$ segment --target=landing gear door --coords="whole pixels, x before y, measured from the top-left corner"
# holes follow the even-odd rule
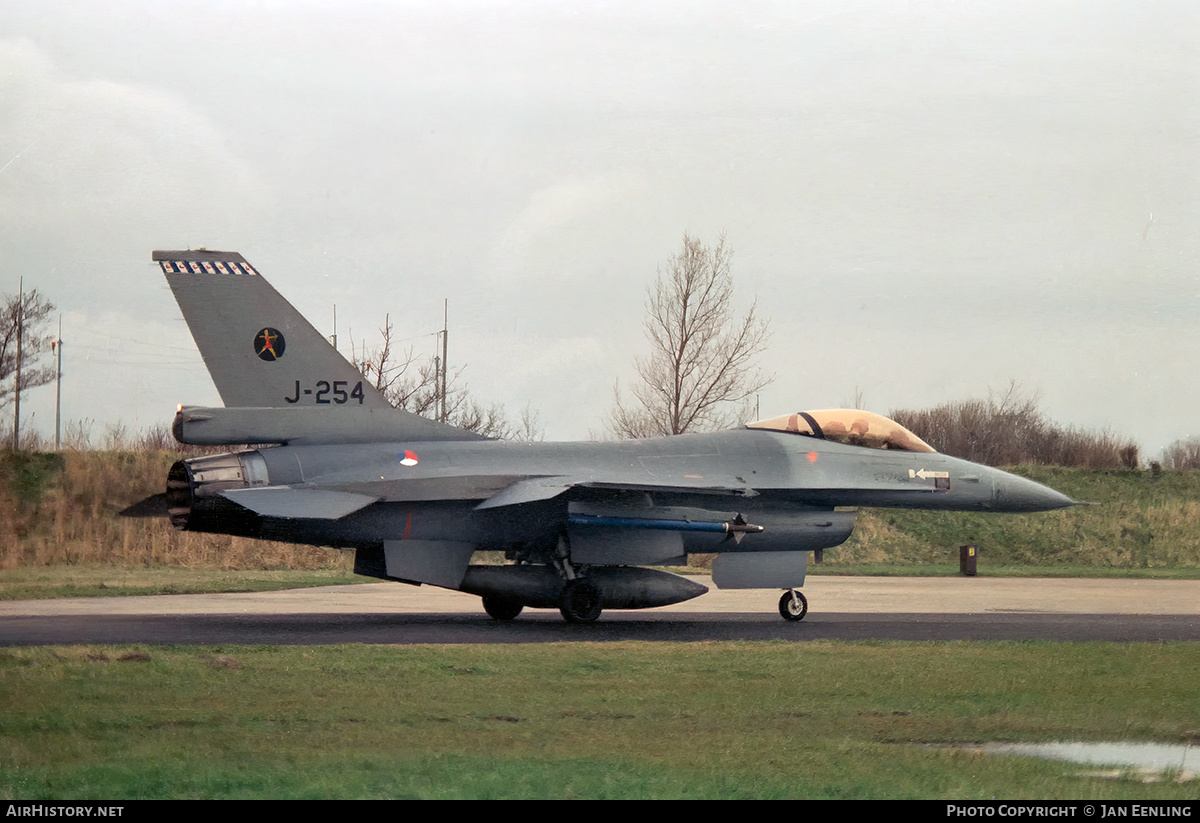
[[[809,553],[805,551],[786,551],[782,552],[736,552],[722,553],[714,560],[712,571],[713,583],[720,589],[797,588],[802,586],[805,578]]]

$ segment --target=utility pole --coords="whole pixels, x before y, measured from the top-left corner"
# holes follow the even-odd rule
[[[15,374],[15,400],[12,451],[16,453],[19,449],[19,431],[21,388],[21,366],[23,357],[22,346],[23,324],[23,275],[20,282],[16,321],[17,333],[17,350]]]
[[[60,314],[58,338],[51,342],[52,349],[57,355],[56,382],[56,414],[55,435],[56,451],[61,451],[61,389],[62,367],[62,348],[63,344],[61,332],[61,316]]]
[[[441,333],[442,337],[442,361],[440,391],[441,399],[441,405],[439,418],[442,423],[447,422],[447,397],[448,343],[448,298],[444,300],[444,325]]]

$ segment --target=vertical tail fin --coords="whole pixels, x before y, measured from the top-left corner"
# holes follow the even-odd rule
[[[163,271],[227,409],[185,409],[178,423],[180,441],[200,443],[291,442],[329,443],[479,439],[480,435],[394,408],[348,361],[237,252],[197,251],[154,251],[153,258]]]
[[[202,250],[153,252],[153,260],[160,264],[225,406],[230,407],[288,408],[319,406],[347,406],[365,408],[391,408],[381,394],[293,307],[238,253]]]

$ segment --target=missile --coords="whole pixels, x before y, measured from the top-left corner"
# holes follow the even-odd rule
[[[745,534],[760,533],[764,531],[764,526],[748,524],[740,514],[734,519],[720,522],[591,515],[573,513],[567,518],[570,526],[599,526],[616,528],[723,533],[740,543]]]

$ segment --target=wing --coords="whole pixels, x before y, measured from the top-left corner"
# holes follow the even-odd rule
[[[576,476],[551,476],[525,479],[509,485],[480,503],[475,507],[478,511],[552,499],[571,489],[581,489],[603,491],[619,491],[687,495],[710,495],[717,498],[740,497],[755,497],[759,493],[747,485],[732,479],[727,483],[714,483],[708,480],[691,483],[675,480],[669,483],[623,482]]]

